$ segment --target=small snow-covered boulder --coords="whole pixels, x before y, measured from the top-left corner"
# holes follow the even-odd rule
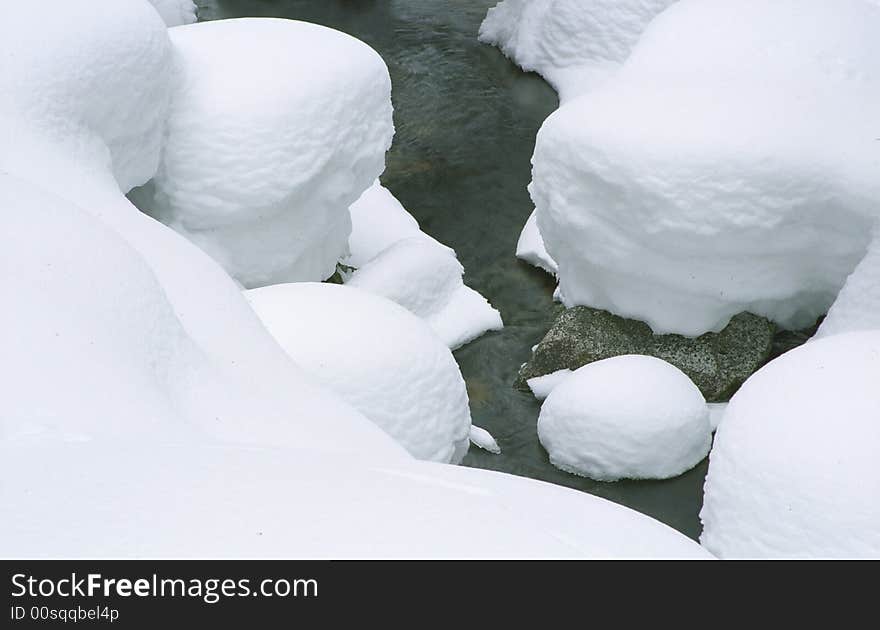
[[[712,450],[701,517],[704,527],[701,541],[712,553],[727,558],[783,557],[787,558],[880,557],[880,378],[880,331],[839,334],[805,344],[773,361],[747,381],[726,410]]]
[[[426,321],[438,336],[453,350],[489,330],[496,330],[503,327],[500,314],[478,293],[463,283],[464,270],[451,249],[427,238],[415,237],[402,240],[392,245],[355,272],[348,281],[347,285],[390,299]]]
[[[152,183],[133,198],[143,210],[182,233],[214,257],[232,276],[247,287],[290,281],[321,280],[333,275],[337,261],[346,254],[351,223],[348,209],[384,169],[384,156],[393,134],[390,79],[384,62],[374,50],[352,37],[321,26],[291,20],[246,18],[193,24],[168,30],[176,53],[179,76],[173,96],[161,166]]]
[[[621,479],[663,479],[676,476],[692,468],[709,453],[711,438],[708,409],[700,392],[685,374],[670,364],[655,358],[637,355],[628,355],[600,361],[578,369],[552,391],[542,406],[538,422],[538,436],[554,465],[565,471],[603,481],[615,481]]]
[[[359,268],[396,243],[406,238],[417,238],[444,247],[439,242],[422,232],[417,221],[403,206],[394,195],[377,181],[366,190],[350,208],[352,227],[349,239],[349,255],[343,262],[350,267]]]
[[[764,316],[786,328],[805,328],[826,312],[845,280],[865,254],[880,203],[876,164],[880,154],[876,116],[880,101],[880,8],[862,0],[681,0],[653,20],[618,73],[593,92],[567,102],[545,122],[537,137],[531,191],[546,249],[557,263],[565,305],[588,305],[648,323],[655,332],[694,336],[721,328],[741,310]]]
[[[292,358],[307,371],[395,438],[415,457],[427,460],[458,463],[467,451],[470,426],[470,415],[465,384],[452,354],[421,320],[395,303],[352,287],[323,283],[290,283],[246,291],[245,295],[269,331]]]
[[[573,370],[590,363],[615,356],[634,354],[653,356],[673,364],[690,377],[709,401],[726,401],[746,379],[766,362],[773,349],[774,327],[768,320],[748,313],[737,314],[720,333],[707,333],[696,338],[689,338],[679,335],[655,335],[645,323],[616,316],[608,312],[581,306],[564,310],[544,337],[533,349],[531,359],[521,367],[517,386],[522,390],[538,377],[543,377],[566,369]]]

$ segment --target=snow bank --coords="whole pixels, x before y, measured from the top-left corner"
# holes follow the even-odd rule
[[[380,184],[377,179],[350,208],[352,228],[349,238],[349,255],[344,261],[347,266],[359,268],[396,243],[406,238],[416,238],[441,246],[437,241],[420,230],[418,223],[389,190]]]
[[[587,494],[523,478],[473,469],[415,462],[403,467],[341,461],[283,449],[247,449],[207,445],[142,447],[131,445],[107,448],[94,443],[0,445],[0,477],[17,482],[0,484],[0,501],[13,517],[0,520],[0,555],[6,558],[60,557],[321,558],[710,558],[697,544],[651,518]],[[20,473],[28,470],[26,483]],[[109,482],[107,470],[115,471]]]
[[[478,293],[463,283],[464,270],[451,249],[422,235],[397,241],[354,272],[345,284],[384,297],[402,306],[424,320],[451,349],[455,349],[474,339],[487,331],[501,329],[503,325],[500,314]]]
[[[663,479],[676,476],[692,468],[708,454],[711,441],[708,408],[699,390],[683,372],[662,360],[640,355],[626,355],[596,362],[578,369],[552,391],[542,406],[538,422],[538,435],[553,464],[563,470],[602,481],[615,481],[621,479]]]
[[[197,8],[192,0],[148,0],[154,7],[165,22],[167,26],[171,27],[189,24],[196,22],[197,18]]]
[[[525,70],[537,72],[551,83],[564,100],[600,85],[624,62],[647,24],[675,0],[532,0],[504,0],[490,10],[480,28],[480,41],[498,46],[502,52]]]
[[[310,382],[265,330],[232,281],[210,258],[183,238],[140,213],[120,193],[152,177],[159,159],[162,129],[173,72],[168,31],[148,3],[137,0],[95,0],[84,4],[52,0],[41,3],[16,3],[3,9],[0,31],[0,165],[3,206],[16,226],[0,234],[14,264],[0,266],[3,284],[22,296],[4,315],[4,330],[20,334],[28,343],[4,342],[2,361],[4,407],[16,411],[3,418],[8,434],[36,432],[91,437],[104,432],[144,435],[163,425],[189,426],[226,441],[243,444],[295,444],[333,453],[369,452],[382,461],[406,458],[405,452],[354,409]],[[43,46],[33,46],[37,26]],[[25,242],[17,234],[32,235]]]
[[[880,155],[875,113],[880,105],[880,9],[861,0],[779,0],[685,0],[672,6],[652,22],[621,71],[594,92],[565,104],[546,121],[537,138],[531,191],[547,250],[558,264],[565,305],[585,304],[650,323],[655,332],[694,335],[721,328],[734,313],[751,311],[792,329],[807,326],[827,310],[846,278],[864,254],[877,211],[876,161]]]
[[[836,334],[865,330],[880,330],[880,232],[877,232],[865,257],[847,279],[842,289],[816,334],[816,339]]]
[[[880,557],[880,467],[877,456],[880,443],[880,332],[863,332],[837,335],[807,344],[781,356],[750,378],[729,404],[711,454],[701,518],[705,526],[701,542],[715,554],[729,558],[783,557],[788,558]]]
[[[300,365],[396,439],[415,457],[426,460],[459,463],[467,451],[470,417],[465,383],[451,353],[418,318],[394,303],[351,287],[325,283],[295,283],[250,290],[245,295],[267,328],[290,356]]]
[[[158,162],[161,132],[173,72],[167,30],[149,4],[140,0],[47,1],[4,5],[0,27],[0,205],[8,215],[0,237],[0,280],[15,306],[0,311],[3,351],[0,355],[0,503],[13,518],[0,519],[1,557],[449,557],[707,557],[694,543],[650,518],[582,493],[498,474],[418,463],[357,411],[310,381],[271,338],[228,275],[206,254],[179,235],[137,211],[121,193],[151,178]]]
[[[384,156],[393,134],[390,81],[385,63],[370,47],[347,35],[316,25],[289,20],[248,18],[195,24],[170,30],[180,75],[173,96],[161,166],[152,184],[136,197],[138,206],[198,244],[244,285],[250,287],[288,281],[319,280],[329,277],[346,251],[351,224],[348,209],[384,169]]]

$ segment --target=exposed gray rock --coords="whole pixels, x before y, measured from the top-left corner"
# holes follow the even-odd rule
[[[642,354],[660,358],[678,367],[694,381],[709,402],[726,401],[750,375],[767,361],[773,347],[775,326],[765,318],[748,313],[742,313],[734,317],[725,329],[718,333],[708,333],[696,338],[690,338],[679,335],[655,335],[647,324],[634,320],[626,319],[601,310],[580,306],[563,311],[540,343],[535,347],[530,361],[521,368],[516,386],[525,389],[527,379],[548,374],[566,368],[573,370],[592,362],[624,354]]]

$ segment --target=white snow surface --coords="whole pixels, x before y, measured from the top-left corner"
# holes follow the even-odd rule
[[[147,0],[153,5],[168,27],[172,27],[194,23],[197,19],[197,8],[192,0]]]
[[[584,365],[552,390],[542,406],[538,422],[538,435],[553,464],[562,470],[601,481],[615,481],[621,479],[664,479],[676,476],[692,468],[708,454],[711,442],[708,408],[700,391],[684,373],[662,360],[642,355],[625,355]]]
[[[527,380],[527,384],[535,397],[539,400],[545,400],[554,389],[560,384],[569,378],[573,373],[571,369],[565,368],[543,376],[535,377]]]
[[[306,445],[323,453],[370,452],[379,460],[406,459],[406,452],[351,407],[316,385],[289,359],[262,326],[231,279],[198,248],[135,209],[121,193],[151,178],[157,166],[173,68],[168,30],[148,3],[138,0],[93,0],[85,4],[51,0],[40,3],[4,4],[0,26],[0,188],[8,228],[1,233],[4,264],[0,266],[4,286],[15,296],[16,308],[4,309],[2,371],[2,436],[33,434],[88,439],[104,434],[144,438],[178,426],[181,433],[200,431],[234,444]],[[42,46],[33,46],[37,26]]]
[[[880,330],[880,230],[877,231],[865,257],[848,278],[817,332],[815,339],[837,334],[865,330]]]
[[[501,454],[501,449],[496,440],[487,430],[472,424],[469,436],[470,442],[478,447],[494,454]]]
[[[418,236],[400,240],[383,251],[352,274],[345,285],[384,297],[402,306],[425,321],[450,349],[455,349],[488,331],[501,329],[503,324],[500,314],[478,293],[463,283],[464,270],[453,250],[430,239]]]
[[[419,462],[396,466],[321,457],[307,451],[266,448],[246,449],[206,444],[143,446],[90,443],[68,444],[6,444],[0,445],[0,476],[15,483],[0,483],[0,502],[16,517],[0,519],[0,555],[6,558],[60,557],[235,558],[712,558],[693,541],[648,517],[588,494],[520,477],[474,469]]]
[[[530,215],[520,235],[517,245],[516,252],[516,256],[521,259],[554,275],[558,273],[558,265],[547,252],[537,224],[536,212],[534,210]]]
[[[355,268],[359,268],[396,243],[404,239],[415,238],[444,247],[437,241],[420,230],[418,222],[402,205],[392,193],[377,180],[360,197],[350,208],[352,228],[349,238],[349,254],[343,263]]]
[[[413,456],[425,460],[459,463],[467,451],[470,417],[465,383],[451,353],[421,320],[395,303],[352,287],[326,283],[290,283],[251,290],[244,294],[267,328],[292,359],[402,444]]]
[[[173,94],[161,164],[153,183],[136,194],[135,201],[144,210],[189,238],[216,259],[229,273],[246,287],[293,281],[323,280],[335,272],[336,264],[346,253],[351,224],[348,209],[384,169],[384,156],[393,135],[390,77],[383,61],[373,49],[348,35],[317,25],[292,20],[243,18],[194,24],[170,30],[178,74]]]
[[[720,329],[738,312],[751,311],[792,329],[808,325],[827,310],[846,278],[865,254],[880,199],[876,175],[880,154],[876,114],[880,105],[880,9],[862,0],[685,0],[670,7],[651,23],[621,70],[595,91],[566,103],[546,121],[537,137],[531,191],[547,251],[557,261],[565,305],[585,304],[650,323],[656,333],[696,334]]]
[[[700,541],[708,550],[724,558],[880,558],[880,467],[877,456],[880,446],[880,331],[839,334],[811,342],[780,356],[751,377],[731,400],[711,453],[701,518],[705,527]]]
[[[562,99],[568,99],[601,85],[625,60],[647,24],[676,0],[529,0],[504,0],[488,11],[479,33],[480,41],[498,46],[503,53],[525,70],[539,73],[559,92]]]
[[[505,475],[418,462],[360,413],[309,379],[268,334],[232,279],[209,256],[181,236],[139,212],[122,195],[155,175],[174,72],[168,29],[145,0],[45,0],[39,3],[4,3],[0,13],[0,206],[5,210],[0,277],[14,307],[0,312],[0,480],[0,503],[13,518],[0,518],[0,557],[708,557],[694,542],[645,516],[582,493]]]

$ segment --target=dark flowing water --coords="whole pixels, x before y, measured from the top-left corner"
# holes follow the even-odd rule
[[[250,16],[275,16],[318,23],[352,34],[375,48],[387,62],[392,77],[396,134],[382,181],[418,220],[423,230],[455,249],[467,272],[466,282],[487,297],[502,314],[506,328],[486,335],[455,353],[468,386],[474,423],[491,431],[504,451],[499,457],[473,447],[465,460],[466,465],[518,474],[582,490],[647,513],[696,539],[706,462],[686,474],[668,481],[600,483],[555,470],[537,439],[536,426],[540,405],[532,396],[511,389],[518,368],[552,323],[554,284],[549,275],[515,259],[514,252],[519,233],[533,207],[525,187],[530,180],[530,160],[538,127],[557,106],[556,93],[538,76],[522,73],[496,50],[476,40],[479,23],[496,0],[201,0],[200,20]]]

